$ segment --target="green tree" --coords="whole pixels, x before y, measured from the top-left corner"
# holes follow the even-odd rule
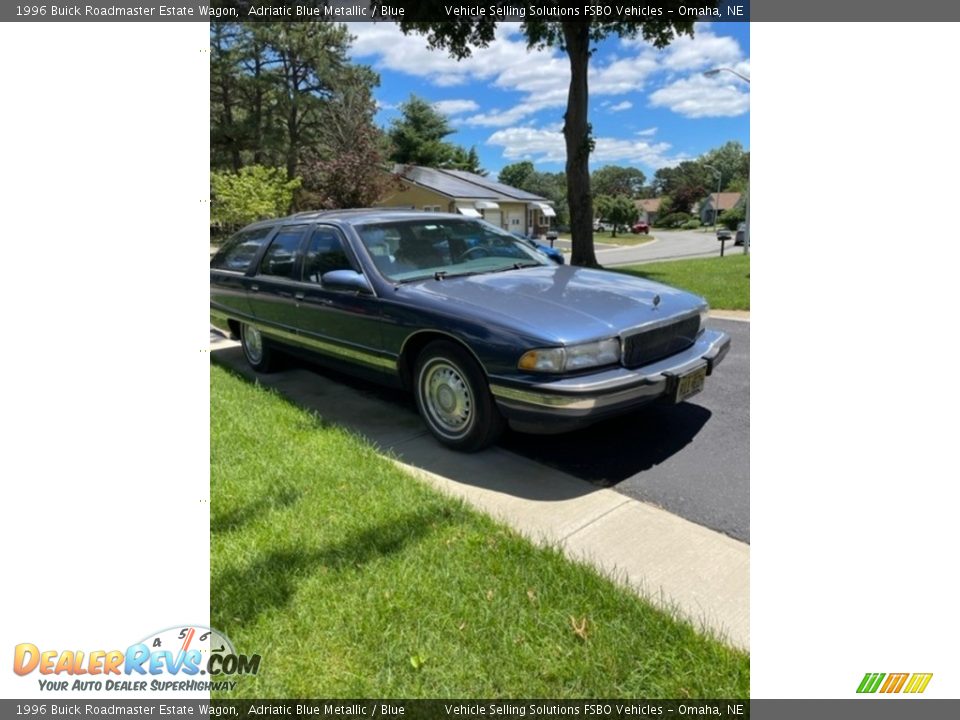
[[[709,151],[699,158],[699,162],[717,168],[722,174],[721,189],[725,191],[736,191],[745,187],[749,179],[749,153],[745,152],[740,142],[730,141],[719,147]]]
[[[669,207],[665,208],[661,205],[660,214],[665,215],[672,212],[690,213],[693,206],[708,195],[712,191],[716,190],[716,175],[699,161],[685,161],[672,168],[661,168],[655,173],[654,185],[660,195],[668,195],[670,199]]]
[[[601,195],[634,197],[638,197],[646,180],[645,174],[637,168],[608,165],[594,171],[591,177],[591,187],[595,196]]]
[[[237,169],[247,164],[285,167],[289,179],[297,175],[304,152],[321,144],[324,127],[321,118],[324,107],[334,97],[348,75],[357,67],[348,62],[346,55],[350,37],[343,26],[330,23],[247,23],[211,22],[211,167]],[[369,71],[365,77],[375,82],[377,76]]]
[[[636,222],[639,214],[635,204],[631,198],[623,195],[618,196],[598,195],[595,203],[597,212],[600,218],[612,225],[612,237],[616,237],[617,227],[622,226],[629,226]]]
[[[556,223],[561,224],[567,224],[569,216],[567,197],[566,177],[564,173],[547,173],[537,171],[531,161],[521,161],[504,167],[498,175],[498,181],[511,186],[543,197],[551,201],[556,211]]]
[[[239,23],[224,22],[210,24],[210,31],[211,143],[211,167],[229,167],[236,173],[242,165],[241,153],[245,146],[245,129],[241,87],[243,80],[240,64],[242,53],[240,39],[244,27]]]
[[[306,151],[302,164],[303,187],[298,196],[298,205],[323,208],[343,208],[371,206],[385,195],[393,182],[386,170],[389,142],[373,121],[376,107],[370,88],[377,82],[367,67],[353,67],[343,78],[333,97],[321,109],[320,118],[323,128],[318,145]]]
[[[500,172],[498,176],[498,182],[529,191],[525,186],[536,172],[533,163],[529,161],[522,161],[522,162],[511,164],[504,167]]]
[[[446,117],[435,109],[431,104],[412,94],[409,99],[400,106],[402,116],[392,121],[389,136],[394,148],[391,159],[398,163],[435,167],[439,167],[448,161],[453,153],[453,147],[443,139],[454,132]]]
[[[242,168],[238,173],[228,172],[211,172],[211,222],[223,229],[228,230],[245,225],[258,219],[274,217],[285,214],[289,211],[295,190],[300,186],[300,178],[288,179],[283,169],[250,165]]]
[[[346,55],[349,39],[345,26],[328,23],[307,22],[303,23],[256,23],[254,29],[267,47],[268,67],[272,68],[278,104],[285,131],[285,163],[288,179],[295,176],[303,149],[315,140],[321,129],[320,116],[324,101],[332,96],[339,80],[347,65]]]
[[[471,146],[469,151],[460,146],[453,146],[449,157],[440,167],[465,171],[486,177],[487,172],[481,167],[479,157],[477,152],[475,146]]]
[[[732,208],[721,212],[719,218],[719,223],[730,230],[736,230],[739,224],[745,221],[746,217],[745,206],[741,203]]]
[[[659,49],[665,47],[680,33],[693,35],[694,20],[606,21],[586,21],[579,19],[568,21],[527,20],[518,25],[531,48],[560,47],[565,51],[569,60],[571,75],[563,129],[566,151],[567,198],[570,211],[573,242],[572,264],[598,267],[594,249],[592,231],[593,211],[589,167],[589,157],[594,145],[591,126],[588,120],[588,67],[592,48],[606,37],[634,38],[639,36]],[[486,47],[494,40],[497,20],[489,16],[453,21],[437,21],[429,18],[442,17],[444,0],[423,0],[414,7],[399,24],[404,33],[415,32],[426,34],[430,48],[447,49],[455,59],[469,56],[473,47]],[[680,18],[678,11],[669,16]],[[670,0],[667,5],[681,4]]]

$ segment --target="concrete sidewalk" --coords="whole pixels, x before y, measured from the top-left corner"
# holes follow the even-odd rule
[[[257,375],[247,367],[237,343],[211,334],[211,352],[217,362],[282,393],[292,401],[362,435],[392,457],[402,467],[443,492],[461,498],[537,542],[560,546],[571,559],[586,561],[610,577],[739,648],[749,649],[749,546],[660,509],[608,489],[601,488],[497,447],[473,455],[449,451],[432,438],[409,400],[398,393],[344,381],[342,377],[297,367],[270,375]]]

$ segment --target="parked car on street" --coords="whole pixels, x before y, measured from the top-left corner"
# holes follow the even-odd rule
[[[736,233],[735,240],[735,245],[740,246],[744,245],[745,241],[746,222],[741,222],[738,226]]]
[[[634,234],[649,234],[649,224],[645,221],[639,221],[632,226],[631,231]]]
[[[687,292],[623,274],[556,264],[518,238],[487,223],[459,215],[382,209],[309,212],[250,224],[227,241],[210,261],[211,323],[239,338],[247,362],[257,373],[271,370],[278,351],[305,353],[341,370],[411,390],[427,427],[441,443],[463,451],[475,451],[494,442],[506,424],[527,432],[561,432],[625,412],[656,400],[678,403],[699,392],[730,347],[727,334],[706,328],[707,302]]]

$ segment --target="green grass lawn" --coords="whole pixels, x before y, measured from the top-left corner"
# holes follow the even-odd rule
[[[750,270],[750,256],[738,251],[722,257],[682,260],[643,264],[609,269],[645,278],[688,290],[706,298],[713,309],[750,310],[749,274]]]
[[[358,438],[215,365],[211,369],[211,623],[230,637],[240,653],[263,655],[258,676],[240,678],[236,691],[220,697],[302,698],[321,697],[547,697],[744,698],[749,693],[749,658],[659,611],[585,566],[570,563],[557,550],[538,548],[505,527],[430,488],[398,469]]]

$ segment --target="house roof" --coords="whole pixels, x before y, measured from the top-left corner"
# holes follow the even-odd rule
[[[652,198],[635,200],[635,206],[639,209],[649,213],[659,212],[662,198],[657,198]]]
[[[403,179],[452,198],[531,202],[548,202],[546,198],[497,182],[476,174],[459,170],[449,170],[410,165],[396,165],[393,172]]]
[[[739,192],[722,192],[720,193],[712,193],[708,196],[707,201],[711,202],[711,207],[716,207],[721,211],[730,209],[736,206],[740,201],[742,194]]]

